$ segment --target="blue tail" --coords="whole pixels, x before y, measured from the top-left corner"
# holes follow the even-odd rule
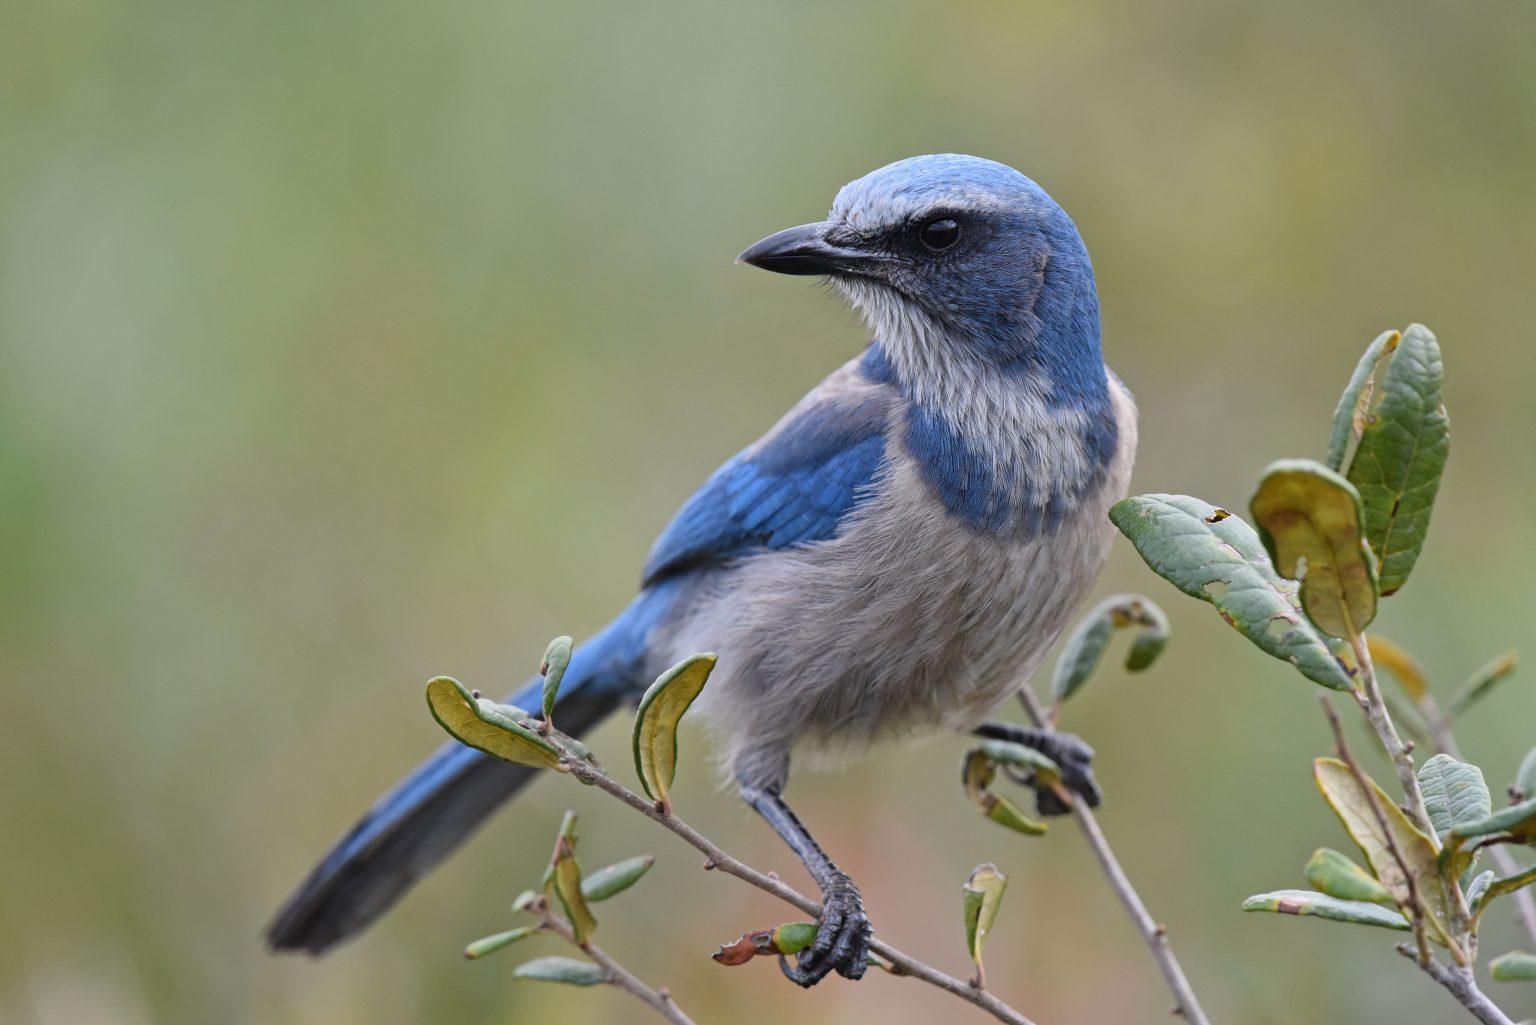
[[[363,929],[397,901],[421,877],[466,839],[492,812],[534,778],[539,770],[501,762],[451,740],[373,806],[318,864],[280,910],[267,931],[270,947],[318,954]],[[577,737],[601,722],[627,698],[640,693],[646,681],[638,677],[648,633],[666,607],[665,586],[647,591],[601,633],[576,649],[561,688],[555,720],[562,731]],[[526,709],[540,708],[542,682],[536,678],[508,700]]]

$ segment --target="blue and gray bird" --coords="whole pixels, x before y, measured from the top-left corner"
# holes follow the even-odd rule
[[[1089,256],[1072,220],[1036,183],[1005,165],[969,156],[931,155],[893,162],[840,190],[827,220],[772,234],[742,253],[738,261],[778,273],[823,276],[861,312],[874,340],[816,387],[762,437],[728,461],[684,505],[653,546],[637,598],[604,629],[575,650],[558,702],[561,728],[580,733],[637,697],[657,674],[694,651],[718,651],[719,664],[697,707],[743,797],[795,851],[823,893],[822,929],[792,972],[807,987],[834,970],[851,979],[863,974],[870,928],[856,884],[823,851],[784,800],[793,759],[855,757],[878,741],[945,729],[1024,742],[1059,760],[1070,788],[1097,804],[1088,748],[1075,738],[985,720],[1035,670],[1094,581],[1111,545],[1106,510],[1126,493],[1137,439],[1132,396],[1101,359],[1098,297]],[[321,952],[371,923],[536,773],[449,743],[378,802],[317,866],[279,913],[268,934],[274,948]],[[522,708],[540,707],[538,680],[510,699]],[[1041,791],[1042,812],[1066,811],[1054,793]]]

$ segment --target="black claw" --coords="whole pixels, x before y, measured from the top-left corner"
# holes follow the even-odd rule
[[[1102,799],[1102,793],[1092,773],[1093,749],[1073,734],[1052,732],[1002,723],[988,723],[981,732],[1027,746],[1051,758],[1061,769],[1061,782],[1068,790],[1077,795],[1091,808],[1099,807]],[[1050,786],[1035,784],[1036,808],[1042,816],[1061,816],[1069,813],[1071,809]]]
[[[868,946],[871,928],[857,890],[850,881],[828,887],[824,894],[822,917],[816,940],[801,956],[792,970],[781,958],[781,967],[792,980],[803,987],[813,986],[834,970],[845,978],[856,980],[863,976],[867,967]]]

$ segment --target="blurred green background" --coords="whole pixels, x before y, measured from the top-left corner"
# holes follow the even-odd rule
[[[951,3],[218,3],[58,0],[0,8],[0,651],[5,696],[0,768],[0,1022],[30,1023],[632,1022],[646,1013],[619,995],[511,983],[512,959],[466,965],[461,942],[507,926],[506,902],[539,871],[562,809],[583,811],[585,861],[656,852],[653,875],[603,915],[603,944],[706,1023],[791,1013],[801,1022],[987,1020],[918,983],[883,977],[798,992],[766,962],[728,973],[707,959],[715,943],[793,915],[742,885],[700,873],[692,851],[567,781],[545,780],[366,936],[321,962],[268,956],[258,940],[265,919],[341,828],[441,737],[422,704],[422,682],[442,672],[495,692],[528,675],[550,635],[591,632],[630,595],[649,541],[692,487],[865,340],[855,318],[818,288],[731,265],[736,252],[770,231],[821,216],[842,182],[918,152],[971,151],[1017,165],[1074,215],[1098,264],[1107,355],[1143,407],[1138,490],[1186,491],[1240,509],[1270,458],[1321,454],[1337,393],[1361,348],[1382,328],[1423,320],[1444,345],[1456,444],[1424,560],[1377,625],[1416,648],[1443,689],[1508,645],[1533,645],[1536,382],[1536,5],[1433,3]],[[1329,743],[1309,685],[1153,578],[1121,542],[1099,590],[1148,589],[1173,613],[1174,645],[1145,678],[1105,671],[1065,721],[1098,747],[1106,827],[1218,1023],[1445,1022],[1462,1012],[1391,952],[1392,935],[1237,912],[1247,893],[1296,884],[1313,847],[1348,843],[1309,781],[1308,761]],[[1073,828],[1030,842],[985,823],[960,798],[957,739],[882,753],[839,779],[800,778],[796,806],[863,885],[881,935],[957,974],[964,970],[958,887],[976,862],[993,859],[1014,878],[987,961],[995,990],[1045,1025],[1165,1021],[1169,997]],[[707,776],[699,733],[687,733],[680,809],[730,848],[804,883],[787,852]],[[1536,736],[1536,688],[1519,676],[1465,721],[1460,738],[1500,789]],[[1515,1018],[1536,1014],[1536,987],[1491,988]],[[613,722],[593,745],[624,771],[625,727]],[[1490,955],[1519,942],[1506,913],[1485,930]]]

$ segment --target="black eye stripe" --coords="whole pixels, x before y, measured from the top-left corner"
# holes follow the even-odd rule
[[[960,225],[954,218],[940,217],[925,223],[919,230],[919,237],[925,247],[936,252],[945,250],[953,246],[960,238]]]

